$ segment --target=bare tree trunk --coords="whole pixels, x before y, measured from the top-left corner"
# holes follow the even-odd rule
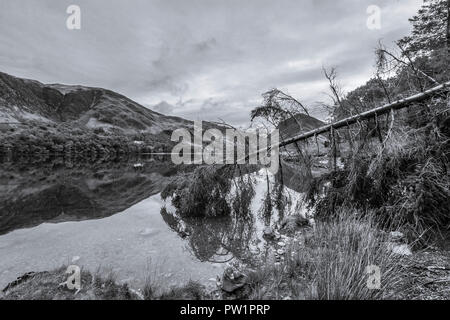
[[[301,141],[314,136],[315,135],[325,133],[331,130],[331,126],[334,130],[357,123],[362,120],[372,118],[376,115],[374,114],[381,115],[388,113],[393,109],[401,109],[409,106],[413,103],[418,103],[435,94],[441,92],[449,92],[450,84],[450,80],[448,82],[427,90],[424,92],[413,95],[409,97],[398,100],[386,105],[372,109],[350,117],[339,120],[331,124],[326,125],[290,138],[285,140],[279,144],[279,148],[293,143],[297,141]]]

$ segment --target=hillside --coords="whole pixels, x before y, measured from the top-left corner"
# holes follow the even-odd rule
[[[283,136],[284,139],[289,138],[299,134],[305,132],[312,130],[326,124],[322,121],[309,115],[298,113],[293,117],[281,122],[279,126],[280,132]]]
[[[106,131],[112,130],[128,134],[145,132],[151,134],[155,134],[185,126],[190,126],[191,122],[181,118],[162,115],[147,108],[118,93],[106,89],[81,86],[74,86],[58,84],[44,84],[38,81],[19,78],[0,72],[0,123],[21,123],[32,120],[52,124],[66,123],[77,127],[96,128],[101,128]]]
[[[293,137],[302,133],[310,131],[317,128],[325,125],[326,123],[318,119],[308,115],[299,113],[294,116],[281,122],[279,126],[280,134],[280,140],[285,140]],[[319,153],[326,153],[325,143],[329,140],[325,135],[317,135],[317,141],[319,145]],[[313,153],[317,153],[317,145],[314,143],[306,146],[308,152]],[[287,151],[291,152],[297,150],[293,144],[288,146],[284,147]]]

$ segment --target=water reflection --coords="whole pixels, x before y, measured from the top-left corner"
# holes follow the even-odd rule
[[[84,263],[91,269],[102,265],[117,269],[119,278],[140,277],[145,280],[146,264],[149,259],[159,261],[173,276],[173,281],[178,282],[192,278],[205,280],[221,272],[216,267],[234,259],[247,264],[253,263],[257,254],[267,251],[267,244],[262,236],[265,227],[275,225],[287,214],[297,209],[292,198],[294,192],[278,178],[268,176],[266,171],[256,167],[230,166],[203,168],[173,166],[170,160],[141,157],[91,163],[66,161],[62,159],[34,163],[9,161],[3,162],[0,168],[0,267],[0,285],[4,285],[23,273],[57,267],[75,255],[84,257]],[[290,181],[283,174],[283,181]]]
[[[145,159],[128,159],[128,161],[89,163],[75,163],[61,159],[54,159],[48,162],[35,164],[28,162],[3,162],[0,169],[0,235],[16,229],[33,227],[45,222],[57,222],[104,218],[120,212],[145,199],[161,191],[175,172],[176,168],[168,162],[163,162],[149,158]]]
[[[170,211],[165,207],[161,209],[161,215],[169,226],[182,237],[186,237],[191,251],[199,261],[218,263],[228,262],[234,258],[245,262],[250,258],[249,247],[255,237],[255,218],[250,207],[255,193],[255,182],[250,173],[256,169],[231,166],[222,166],[218,167],[202,167],[186,175],[180,177],[167,186],[161,195],[166,199],[170,198],[175,210]]]

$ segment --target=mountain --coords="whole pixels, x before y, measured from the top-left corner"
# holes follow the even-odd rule
[[[308,115],[299,113],[292,117],[283,121],[279,124],[280,136],[281,141],[312,130],[325,125],[326,123],[318,119]],[[309,140],[313,142],[301,147],[304,148],[311,154],[323,154],[327,152],[326,147],[325,148],[328,138],[326,135],[317,135],[317,145],[313,139]],[[290,151],[295,151],[296,147],[294,144],[292,144],[285,147],[285,150]]]
[[[317,128],[325,125],[326,123],[318,119],[308,115],[299,113],[294,116],[283,121],[279,124],[280,138],[287,139],[306,132],[313,130]],[[318,135],[318,141],[323,142],[327,140],[326,136]]]
[[[284,139],[290,138],[304,132],[310,131],[326,124],[322,121],[309,115],[299,113],[292,117],[288,119],[281,122],[279,126],[280,133],[281,133]]]
[[[111,130],[118,130],[126,134],[141,132],[157,134],[174,130],[181,127],[192,126],[192,122],[178,117],[164,115],[144,107],[130,99],[118,93],[106,89],[80,86],[57,84],[44,84],[38,81],[19,78],[0,72],[0,123],[20,123],[32,120],[47,123],[61,123],[72,124],[78,127],[94,128],[102,128],[106,131]]]

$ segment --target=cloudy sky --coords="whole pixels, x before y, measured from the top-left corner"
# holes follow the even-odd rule
[[[106,88],[117,91],[144,105],[164,113],[182,116],[190,119],[223,120],[238,125],[248,123],[250,110],[261,102],[261,93],[275,87],[281,89],[296,97],[310,107],[312,113],[320,117],[322,113],[316,102],[326,100],[327,85],[321,72],[322,66],[337,66],[342,86],[348,91],[364,83],[373,73],[374,58],[373,51],[380,38],[387,46],[410,31],[409,19],[421,5],[422,0],[149,0],[0,0],[0,70],[16,76],[35,79],[47,83],[79,84]],[[76,3],[81,9],[81,30],[70,30],[66,27],[67,7]],[[381,30],[370,30],[366,24],[368,16],[366,11],[371,4],[381,7]]]

